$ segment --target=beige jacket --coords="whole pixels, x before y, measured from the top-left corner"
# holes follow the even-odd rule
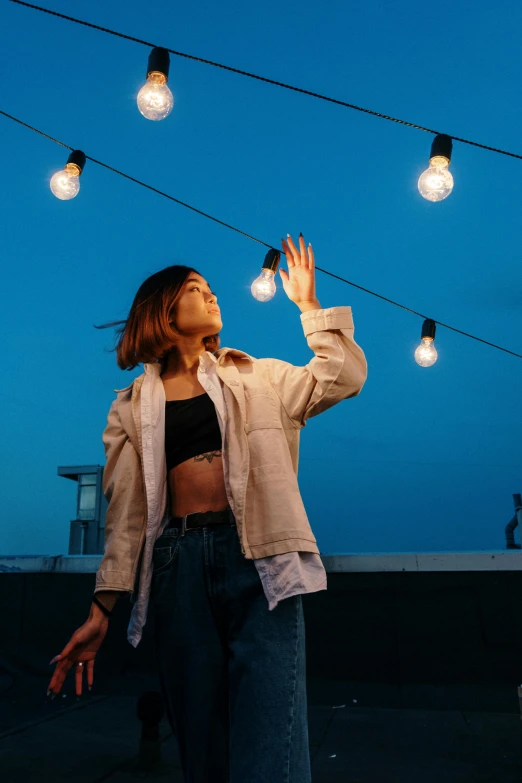
[[[308,420],[341,401],[359,395],[367,377],[367,363],[362,349],[355,343],[351,306],[341,306],[304,312],[300,316],[305,336],[314,356],[304,367],[273,358],[257,359],[239,350],[225,347],[216,352],[216,371],[223,384],[225,403],[223,459],[228,468],[229,501],[236,520],[243,554],[248,560],[297,551],[320,553],[310,526],[297,482],[300,431]],[[164,439],[151,414],[152,394],[164,394],[159,363],[146,363],[144,372],[124,389],[116,390],[117,396],[111,405],[102,438],[106,456],[102,488],[109,504],[106,512],[104,555],[96,576],[96,590],[123,590],[134,594],[142,560],[142,573],[149,573],[153,545],[168,518],[167,487],[164,460],[160,471],[156,464]],[[149,422],[142,433],[142,421]]]

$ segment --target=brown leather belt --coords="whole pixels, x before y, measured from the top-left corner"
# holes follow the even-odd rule
[[[218,511],[194,512],[183,517],[170,517],[170,518],[164,530],[171,528],[177,528],[181,530],[181,536],[188,530],[213,525],[234,524],[235,520],[231,508],[227,507],[226,509]]]

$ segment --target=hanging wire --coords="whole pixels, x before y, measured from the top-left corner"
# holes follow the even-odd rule
[[[109,170],[164,197],[200,214],[257,242],[271,248],[271,246],[240,230],[231,225],[224,222],[166,193],[111,166],[86,154],[86,158],[100,166]],[[0,109],[0,114],[33,131],[61,146],[70,150],[74,148],[28,124],[5,112]]]
[[[264,246],[281,252],[280,250],[261,240],[182,201],[156,188],[90,156],[85,157],[100,166],[109,170],[168,199],[188,208]],[[424,319],[428,317],[391,299],[379,294],[315,265],[315,269],[358,289],[377,297],[407,311],[419,316]],[[517,353],[458,329],[435,319],[431,319],[437,324],[451,330],[519,358],[522,358],[522,354]],[[25,127],[63,147],[70,150],[74,148],[13,116],[4,111],[0,110],[1,115]]]
[[[167,47],[162,47],[172,54],[226,70],[316,98],[361,112],[435,135],[442,134],[450,136],[452,140],[518,159],[522,159],[522,154],[518,154],[496,148],[456,136],[446,132],[431,129],[343,101],[281,82],[232,67],[174,50]],[[159,45],[131,36],[51,10],[20,0],[10,0],[10,2],[35,10],[118,37],[153,48]]]

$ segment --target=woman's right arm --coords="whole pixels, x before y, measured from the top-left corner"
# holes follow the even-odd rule
[[[95,593],[108,593],[112,606],[117,601],[119,591],[133,594],[141,546],[145,538],[146,516],[146,504],[140,457],[121,422],[118,409],[120,401],[120,396],[111,403],[106,425],[102,437],[105,449],[106,461],[103,474],[103,491],[108,503],[105,515],[104,554],[96,575]],[[102,614],[102,610],[97,607],[97,611]],[[115,592],[116,596],[110,596]]]
[[[103,490],[108,502],[105,518],[104,555],[96,576],[95,593],[97,599],[111,612],[122,593],[133,591],[139,548],[144,532],[144,501],[141,484],[141,469],[139,457],[121,423],[117,408],[118,398],[111,404],[106,427],[102,436],[105,448],[106,460],[103,477]],[[57,662],[56,668],[49,685],[48,694],[52,693],[54,698],[60,691],[69,669],[75,667],[76,694],[81,696],[83,684],[82,676],[85,669],[89,688],[93,685],[93,670],[95,657],[105,637],[110,619],[93,600],[87,621],[75,631],[61,653],[51,660],[51,664]]]

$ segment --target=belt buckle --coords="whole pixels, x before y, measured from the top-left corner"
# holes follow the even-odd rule
[[[181,537],[183,537],[185,535],[186,529],[186,524],[187,516],[189,515],[186,515],[182,517],[181,533]]]

